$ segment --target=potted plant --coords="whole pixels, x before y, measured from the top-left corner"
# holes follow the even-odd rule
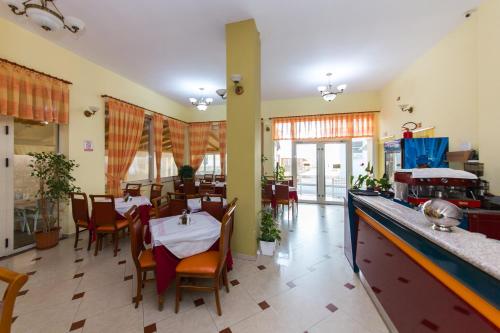
[[[281,181],[285,180],[285,167],[281,166],[278,161],[276,164],[275,173],[275,180],[277,181]]]
[[[374,178],[373,167],[369,162],[364,170],[367,173],[363,175],[360,174],[356,179],[356,181],[351,174],[350,181],[351,192],[356,194],[365,195],[379,195],[375,192],[375,188],[377,185],[377,180]],[[362,187],[365,186],[365,189]]]
[[[189,165],[185,165],[178,169],[178,174],[181,179],[181,180],[188,179],[192,179],[194,176],[194,169]]]
[[[389,179],[385,173],[381,178],[376,180],[377,184],[377,189],[381,194],[381,196],[388,198],[393,198],[393,193],[389,191],[392,187],[392,185],[389,180]]]
[[[273,256],[276,246],[276,242],[281,240],[281,231],[273,215],[272,210],[268,208],[260,212],[261,221],[260,224],[260,235],[258,239],[260,243],[260,248],[261,254],[269,256]]]
[[[42,152],[40,153],[28,153],[33,159],[29,165],[31,169],[31,176],[37,178],[39,182],[39,188],[37,196],[39,212],[42,218],[42,230],[35,231],[35,240],[37,249],[45,249],[53,247],[57,245],[59,240],[60,225],[59,212],[61,201],[68,201],[69,193],[81,190],[72,183],[76,180],[72,175],[73,170],[78,166],[74,160],[67,159],[64,155],[51,152]],[[49,215],[49,206],[56,205],[56,217]]]

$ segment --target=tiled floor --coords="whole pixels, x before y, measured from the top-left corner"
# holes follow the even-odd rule
[[[230,293],[221,290],[222,316],[216,316],[213,294],[204,293],[186,293],[180,307],[180,314],[174,314],[173,307],[174,296],[172,288],[167,292],[164,311],[158,312],[154,281],[147,284],[138,310],[131,304],[135,286],[134,269],[126,239],[121,242],[121,252],[114,258],[110,244],[96,257],[85,249],[73,250],[73,239],[64,240],[58,247],[44,251],[31,251],[0,261],[0,265],[22,272],[31,273],[30,278],[16,304],[13,332],[115,332],[306,332],[362,332],[379,333],[388,331],[356,275],[352,272],[343,254],[343,208],[339,206],[325,206],[301,204],[298,217],[290,223],[290,233],[286,219],[282,222],[283,238],[279,251],[274,258],[261,256],[255,261],[235,259],[235,268],[229,275],[231,283]],[[83,248],[87,242],[81,239],[80,243]]]

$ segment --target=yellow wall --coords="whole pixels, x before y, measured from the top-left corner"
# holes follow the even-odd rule
[[[500,2],[496,0],[488,0],[479,7],[478,11],[400,74],[381,91],[382,110],[380,120],[380,136],[395,135],[400,138],[400,125],[407,121],[421,122],[423,127],[435,126],[435,136],[450,136],[450,150],[458,150],[461,143],[470,142],[474,148],[479,149],[480,160],[485,163],[485,179],[491,182],[491,190],[500,194],[500,159],[498,159],[498,124],[500,124],[500,111],[498,105],[498,85],[500,74]],[[413,114],[403,113],[397,107],[399,103],[414,105],[415,110]],[[396,101],[397,96],[401,96],[401,102]],[[379,154],[379,162],[383,160]]]
[[[75,159],[80,165],[75,174],[78,184],[84,192],[96,194],[104,192],[105,179],[104,140],[104,106],[101,95],[107,94],[180,119],[190,119],[192,111],[188,108],[164,97],[155,92],[91,62],[63,48],[4,19],[0,19],[0,57],[50,74],[73,82],[70,91],[70,121],[67,131],[62,131],[68,134],[66,151],[71,159]],[[89,106],[99,106],[100,110],[93,118],[84,117],[83,112]],[[83,140],[92,140],[94,144],[94,152],[83,152]],[[72,224],[66,224],[64,232],[72,232]]]
[[[500,196],[500,149],[498,144],[499,140],[500,110],[499,98],[500,78],[500,1],[496,0],[491,0],[484,3],[479,9],[477,13],[478,19],[478,25],[477,29],[478,37],[478,57],[477,61],[478,67],[478,140],[481,161],[485,163],[485,179],[491,182],[490,185],[493,192]]]

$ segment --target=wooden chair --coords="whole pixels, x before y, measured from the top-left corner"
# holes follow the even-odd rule
[[[294,204],[293,206],[294,201],[289,197],[289,187],[288,185],[284,185],[276,184],[275,187],[275,195],[276,205],[277,207],[281,205],[282,209],[284,209],[285,204],[288,208],[288,220],[290,217],[290,205],[294,210]],[[293,212],[292,215],[293,217]]]
[[[155,273],[156,263],[154,258],[152,249],[145,249],[143,238],[143,227],[137,206],[132,206],[125,214],[128,221],[131,243],[131,254],[136,268],[137,286],[135,301],[135,308],[137,308],[142,298],[142,288],[144,288],[144,284],[147,280],[147,272],[152,271]]]
[[[181,192],[182,189],[181,188],[182,181],[179,179],[175,179],[173,180],[174,190],[176,192]]]
[[[0,280],[8,284],[8,285],[4,293],[2,301],[0,303],[0,310],[1,314],[0,323],[0,333],[7,333],[11,331],[12,317],[16,298],[20,290],[27,281],[29,277],[25,274],[22,274],[11,271],[3,267],[0,267]]]
[[[97,238],[94,255],[96,256],[99,250],[102,249],[102,243],[104,235],[108,234],[112,234],[114,243],[114,256],[116,256],[118,251],[119,231],[124,230],[128,227],[128,221],[124,219],[117,220],[117,214],[115,210],[115,203],[113,195],[90,195],[92,206],[92,212],[95,225],[95,231]]]
[[[220,195],[210,194],[212,195],[203,195],[201,198],[201,211],[205,211],[211,215],[219,221],[222,221],[222,219],[225,213],[222,196]]]
[[[183,184],[184,184],[183,188],[183,192],[187,195],[194,195],[198,194],[198,192],[196,188],[195,183],[194,181],[184,181]]]
[[[151,185],[150,196],[150,201],[152,202],[155,198],[163,196],[162,195],[162,193],[163,185],[159,184],[153,184]]]
[[[272,184],[266,184],[262,190],[262,194],[261,199],[262,205],[267,206],[267,205],[272,206],[273,197],[273,193]],[[274,208],[273,211],[274,213]]]
[[[230,236],[233,224],[233,217],[236,206],[232,206],[226,213],[221,224],[221,228],[218,251],[209,251],[186,258],[182,259],[176,268],[176,290],[175,313],[178,313],[180,300],[183,289],[195,291],[214,291],[218,315],[221,316],[222,314],[219,296],[219,289],[221,285],[221,278],[228,294],[229,292],[229,287],[227,275],[226,259],[229,250]],[[184,280],[193,278],[208,279],[214,280],[212,286],[202,286],[190,284],[183,284]]]
[[[70,195],[72,210],[72,216],[75,224],[75,228],[76,232],[75,239],[74,248],[76,248],[79,240],[80,227],[83,231],[88,230],[89,236],[87,251],[89,251],[91,247],[92,237],[92,233],[89,227],[90,219],[88,209],[88,201],[86,193],[79,193],[72,192]]]
[[[206,174],[203,176],[203,180],[206,182],[213,182],[214,180],[214,175],[212,174]]]
[[[137,184],[127,183],[124,192],[124,194],[128,194],[133,197],[137,196],[141,196],[141,184]]]
[[[168,212],[169,216],[181,215],[183,211],[188,209],[187,202],[187,195],[184,193],[173,193],[169,192],[168,194],[167,192],[168,200]]]
[[[215,192],[215,185],[214,185],[211,183],[200,183],[199,188],[199,194],[201,195],[210,194],[214,194]]]
[[[169,216],[169,207],[168,203],[169,197],[168,195],[163,195],[152,200],[153,209],[150,211],[153,212],[152,218],[159,218]]]
[[[216,175],[215,177],[215,181],[218,182],[224,182],[226,181],[225,176],[226,175]]]

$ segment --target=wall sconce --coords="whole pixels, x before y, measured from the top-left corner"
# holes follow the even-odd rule
[[[238,95],[242,95],[244,92],[244,88],[239,84],[242,78],[240,74],[235,74],[231,75],[231,80],[233,81],[234,85],[234,90],[237,96]]]
[[[407,104],[402,104],[400,105],[399,106],[399,107],[403,113],[404,112],[413,113],[413,106],[411,106]]]
[[[217,95],[219,95],[223,100],[227,99],[227,90],[225,89],[217,89],[216,91]]]
[[[89,106],[88,109],[90,110],[85,110],[84,113],[85,116],[89,118],[90,117],[94,116],[97,111],[99,111],[99,107],[95,106]]]

